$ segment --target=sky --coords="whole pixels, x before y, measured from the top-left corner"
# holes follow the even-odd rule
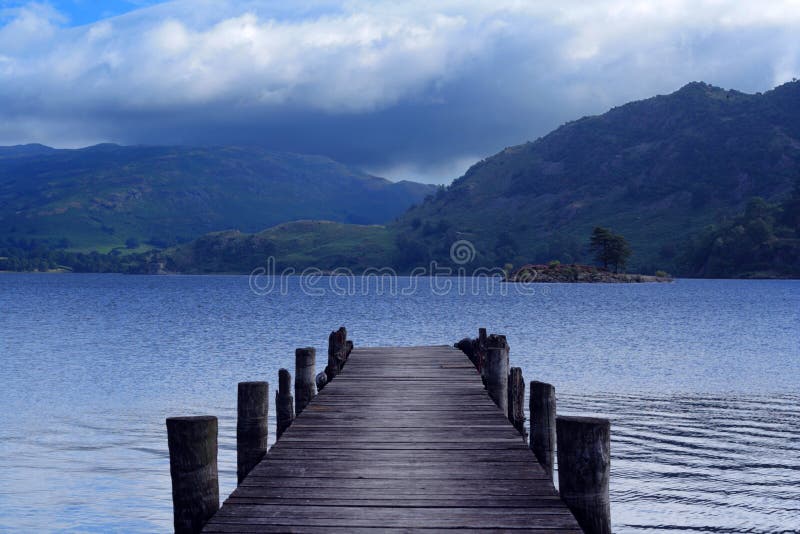
[[[741,1],[723,0],[565,0],[541,3],[532,0],[282,1],[179,0],[167,2],[129,0],[26,2],[0,0],[0,146],[35,142],[69,148],[109,141],[124,144],[245,144],[301,153],[321,154],[388,178],[449,183],[474,163],[505,148],[541,137],[565,122],[635,100],[672,92],[696,80],[747,92],[765,91],[800,76],[800,0]]]

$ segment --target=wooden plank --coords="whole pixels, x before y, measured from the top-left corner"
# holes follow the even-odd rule
[[[330,489],[338,489],[343,491],[368,490],[378,494],[388,493],[407,494],[415,491],[426,492],[433,492],[443,495],[481,494],[486,495],[525,495],[554,494],[553,488],[539,480],[497,481],[499,480],[475,481],[463,481],[459,486],[459,492],[453,492],[453,483],[448,480],[423,480],[417,481],[410,479],[339,479],[307,477],[308,478],[244,480],[240,488],[251,486],[261,488],[270,493],[289,487],[315,489],[319,490]]]
[[[422,462],[431,461],[453,463],[468,463],[472,465],[476,463],[486,464],[499,463],[516,463],[529,464],[529,459],[525,455],[521,455],[515,450],[488,451],[484,449],[453,454],[449,451],[415,451],[377,450],[321,450],[314,448],[301,449],[297,448],[282,448],[278,450],[274,449],[271,451],[272,459],[291,460],[301,457],[310,460],[316,459],[325,460],[349,460],[353,459],[375,461],[404,459],[409,462]]]
[[[470,534],[479,532],[483,534],[516,531],[550,532],[561,534],[583,534],[580,529],[565,529],[549,527],[526,526],[518,529],[514,528],[492,529],[475,529],[460,527],[444,528],[408,528],[366,527],[327,525],[323,526],[300,524],[295,524],[290,526],[213,524],[206,527],[205,532],[222,533],[272,533],[301,532],[307,534],[326,534],[330,533],[357,534],[374,534],[378,533],[397,534],[413,533],[428,534],[451,533],[456,532]]]
[[[375,514],[368,518],[302,517],[298,517],[296,512],[283,515],[262,515],[255,517],[231,517],[221,511],[209,524],[227,524],[235,526],[227,532],[262,532],[261,526],[281,526],[291,528],[290,532],[305,532],[294,527],[302,526],[329,527],[336,526],[343,527],[404,528],[426,527],[431,528],[464,529],[537,530],[556,531],[561,529],[576,530],[572,516],[564,515],[530,515],[526,517],[509,517],[487,518],[477,514],[472,517],[457,518],[449,517],[450,509],[434,510],[435,514],[423,516],[417,515],[418,509],[404,517],[383,517],[382,512],[364,508],[363,511]],[[244,530],[244,526],[251,526],[256,530]]]
[[[226,518],[233,522],[249,519],[256,523],[271,517],[293,517],[339,519],[370,519],[379,514],[382,519],[409,519],[413,521],[419,521],[426,518],[468,521],[474,524],[484,524],[489,521],[504,522],[517,522],[524,519],[539,519],[543,516],[562,517],[568,518],[572,516],[567,509],[559,506],[516,508],[492,508],[482,509],[454,507],[441,508],[430,506],[407,508],[391,506],[380,507],[346,506],[333,507],[329,506],[309,505],[300,507],[284,504],[240,504],[217,514],[221,519]]]
[[[462,353],[449,347],[355,348],[342,370],[305,408],[264,458],[242,482],[207,525],[205,532],[428,532],[524,530],[546,532],[580,532],[577,523],[558,496],[553,484],[517,431],[486,393],[478,373]]]
[[[429,493],[411,495],[405,494],[394,494],[386,495],[381,493],[380,497],[375,497],[374,492],[369,490],[349,491],[344,497],[339,489],[331,489],[326,492],[315,491],[313,495],[301,496],[294,488],[272,492],[267,496],[263,495],[261,487],[239,487],[229,498],[229,502],[260,504],[313,504],[329,506],[390,506],[413,507],[512,507],[553,506],[558,504],[559,498],[553,495],[500,495],[486,497],[482,495],[476,496],[445,496]]]

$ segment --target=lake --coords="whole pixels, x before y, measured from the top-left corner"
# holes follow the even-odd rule
[[[226,497],[235,485],[235,424],[236,382],[263,379],[275,384],[279,367],[293,368],[294,347],[312,345],[325,354],[328,332],[344,324],[356,345],[450,344],[482,327],[508,336],[512,364],[522,367],[526,381],[541,380],[555,384],[561,414],[597,414],[612,419],[612,515],[615,532],[800,532],[800,281],[679,280],[673,284],[539,285],[527,292],[500,291],[500,282],[486,281],[480,291],[442,291],[424,282],[411,294],[381,294],[377,289],[345,295],[330,291],[313,294],[292,277],[284,291],[254,292],[245,276],[4,275],[0,275],[0,402],[0,531],[149,532],[171,530],[171,492],[164,418],[174,415],[211,414],[220,417],[220,494]],[[274,416],[269,431],[274,439]]]

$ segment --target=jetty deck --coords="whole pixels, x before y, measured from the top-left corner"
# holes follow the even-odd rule
[[[203,532],[393,532],[453,530],[520,530],[550,532],[582,532],[523,438],[489,397],[474,366],[462,352],[448,346],[355,348],[342,371],[315,397],[206,524]]]

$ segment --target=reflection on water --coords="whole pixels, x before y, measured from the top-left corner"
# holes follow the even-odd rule
[[[357,344],[449,343],[481,326],[508,334],[514,364],[523,367],[526,378],[550,381],[557,387],[559,413],[602,414],[612,419],[612,514],[616,531],[800,532],[800,319],[800,286],[797,282],[719,281],[681,281],[670,285],[552,286],[534,296],[463,295],[439,296],[424,293],[403,297],[376,295],[306,297],[296,290],[288,295],[254,296],[243,277],[161,277],[0,275],[0,403],[0,530],[130,532],[167,531],[171,526],[170,486],[164,420],[167,415],[210,413],[220,417],[221,494],[230,493],[235,482],[235,382],[275,378],[278,368],[292,365],[293,347],[313,344],[324,351],[328,331],[345,323]]]

